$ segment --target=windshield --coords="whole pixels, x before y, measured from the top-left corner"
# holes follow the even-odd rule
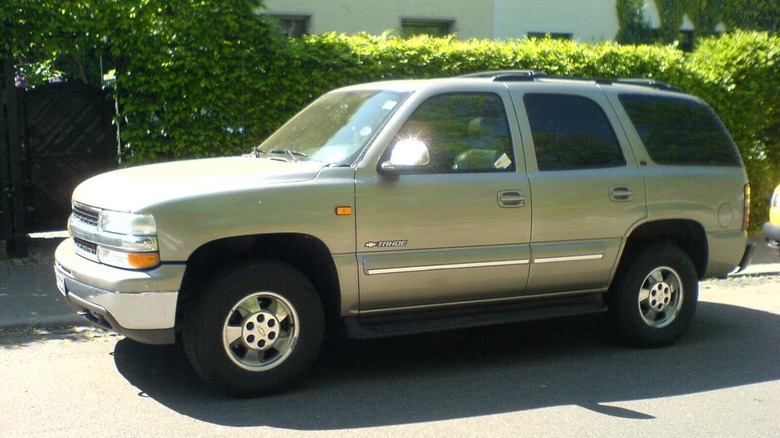
[[[376,132],[384,123],[409,93],[392,91],[363,90],[328,93],[311,104],[284,125],[263,143],[255,149],[255,155],[259,157],[289,161],[302,161],[315,160],[328,165],[349,165],[354,161]]]

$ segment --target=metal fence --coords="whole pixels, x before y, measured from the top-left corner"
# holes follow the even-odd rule
[[[117,167],[116,131],[112,125],[113,104],[101,90],[78,83],[53,83],[27,90],[16,88],[13,66],[11,60],[4,60],[2,74],[2,98],[3,110],[0,116],[0,219],[0,240],[5,242],[6,249],[11,255],[20,256],[26,255],[26,235],[31,232],[64,229],[70,209],[72,191],[80,182],[89,177]]]

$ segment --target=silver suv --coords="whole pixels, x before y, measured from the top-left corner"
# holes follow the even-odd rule
[[[741,159],[722,123],[702,101],[651,80],[602,81],[556,78],[532,71],[501,71],[447,79],[377,82],[334,90],[315,101],[247,155],[142,166],[100,175],[81,184],[74,192],[69,238],[56,250],[57,285],[73,307],[88,320],[144,343],[173,343],[180,339],[194,368],[208,382],[236,396],[258,395],[297,380],[314,363],[325,337],[327,323],[358,339],[513,322],[543,317],[605,312],[621,338],[633,345],[658,346],[670,343],[684,333],[695,313],[699,279],[724,276],[750,261],[746,232],[749,187]]]

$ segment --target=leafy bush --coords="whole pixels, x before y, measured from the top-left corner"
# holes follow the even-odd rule
[[[604,78],[631,77],[656,78],[703,98],[715,109],[735,139],[745,163],[753,190],[752,221],[754,229],[767,218],[766,194],[780,181],[780,39],[765,33],[738,32],[719,38],[703,39],[693,55],[687,55],[673,46],[625,46],[612,43],[590,44],[548,39],[538,40],[491,41],[420,37],[406,40],[387,36],[350,36],[331,34],[313,36],[293,43],[295,59],[280,61],[285,63],[286,81],[304,93],[296,101],[302,103],[336,86],[375,80],[452,76],[476,71],[514,68],[543,70],[552,75]]]
[[[612,43],[590,44],[549,39],[502,41],[420,37],[405,39],[387,36],[324,34],[290,41],[275,50],[266,50],[261,57],[253,50],[240,50],[236,46],[224,45],[205,56],[202,51],[186,52],[187,57],[171,59],[161,55],[158,65],[136,61],[138,67],[120,78],[118,91],[125,118],[129,121],[123,129],[123,136],[128,145],[129,163],[240,153],[258,143],[303,106],[324,92],[343,85],[378,80],[443,77],[483,70],[520,68],[542,70],[552,75],[607,78],[626,77],[650,77],[659,79],[702,97],[715,109],[731,132],[745,161],[753,189],[753,225],[759,225],[767,217],[765,195],[780,178],[780,88],[775,85],[780,79],[780,40],[763,33],[737,33],[723,37],[703,40],[695,53],[687,55],[673,46],[625,46]],[[208,66],[222,64],[215,72]]]
[[[250,148],[249,140],[266,134],[268,130],[260,127],[278,125],[286,112],[280,107],[271,69],[274,59],[285,57],[286,41],[265,17],[252,13],[252,4],[242,0],[148,0],[134,12],[133,30],[123,34],[113,33],[109,40],[113,58],[117,60],[116,94],[121,108],[123,159],[130,163],[158,161],[223,154]]]
[[[691,73],[680,80],[681,86],[691,93],[699,95],[711,105],[723,120],[737,143],[749,174],[753,193],[752,214],[754,227],[766,220],[768,213],[767,197],[780,181],[780,89],[777,85],[780,81],[780,37],[771,37],[764,33],[737,33],[717,38],[707,39],[701,43],[698,49],[686,62]]]
[[[766,219],[766,196],[780,177],[780,39],[765,33],[736,33],[700,41],[694,54],[685,54],[674,46],[621,45],[613,43],[589,44],[548,39],[503,41],[418,37],[406,40],[390,36],[324,34],[297,40],[283,39],[270,18],[254,13],[262,5],[260,0],[14,0],[0,4],[0,19],[7,33],[0,49],[15,56],[18,74],[25,74],[28,86],[37,84],[50,74],[95,84],[107,69],[116,68],[114,93],[118,101],[124,165],[167,160],[235,154],[251,149],[311,100],[337,86],[376,80],[441,77],[483,70],[518,68],[544,70],[547,74],[605,78],[626,77],[655,77],[704,98],[717,111],[734,137],[745,161],[754,192],[753,225]],[[679,15],[677,9],[666,7],[672,21]]]

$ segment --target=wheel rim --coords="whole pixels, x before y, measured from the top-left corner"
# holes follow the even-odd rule
[[[284,362],[294,350],[299,336],[299,317],[294,307],[284,296],[271,292],[257,292],[247,296],[237,303],[229,312],[223,325],[223,344],[229,358],[238,366],[249,371],[266,371]]]
[[[655,328],[662,328],[672,323],[677,316],[682,306],[684,295],[684,289],[679,274],[674,270],[668,267],[658,267],[649,274],[642,283],[639,293],[638,302],[639,311],[643,321],[648,325]]]

